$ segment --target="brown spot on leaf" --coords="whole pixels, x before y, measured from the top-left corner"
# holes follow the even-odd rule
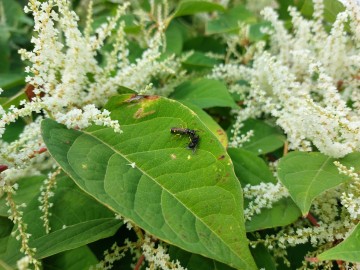
[[[134,94],[129,97],[131,98],[126,99],[125,102],[129,103],[133,102],[137,102],[141,100],[142,101],[151,100],[155,100],[159,98],[159,96],[153,95],[152,96],[148,95],[140,95]]]
[[[139,95],[133,94],[134,95],[130,95],[132,96],[124,101],[129,103],[134,101],[138,101],[143,98],[145,97],[143,95]]]
[[[144,108],[140,108],[134,113],[133,118],[139,119],[145,117],[154,113],[155,113],[155,110],[153,110],[146,112],[145,113]]]
[[[225,158],[225,155],[222,155],[218,157],[218,160],[221,160]]]
[[[148,96],[144,96],[145,99],[150,100],[155,100],[159,98],[159,96],[155,95],[150,96],[149,94]]]
[[[172,154],[170,155],[171,159],[175,160],[177,157],[175,154]]]

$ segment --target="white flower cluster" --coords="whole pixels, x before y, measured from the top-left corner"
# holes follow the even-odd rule
[[[289,148],[307,151],[311,151],[314,145],[323,153],[333,157],[342,157],[351,152],[360,150],[360,95],[358,90],[360,82],[358,73],[360,69],[360,47],[358,46],[360,23],[359,19],[360,7],[356,4],[348,4],[347,10],[338,14],[330,32],[326,31],[323,25],[323,15],[324,7],[323,0],[314,0],[314,11],[313,20],[304,19],[295,8],[289,8],[289,12],[292,17],[293,32],[289,33],[272,8],[266,8],[262,13],[265,19],[272,23],[273,28],[265,30],[271,35],[270,51],[263,51],[260,43],[251,67],[242,67],[236,64],[221,66],[214,69],[212,77],[225,80],[231,89],[240,89],[240,95],[245,97],[244,102],[244,108],[239,111],[236,125],[248,118],[263,115],[276,118],[278,124],[287,135],[289,142]],[[343,26],[349,21],[351,26],[352,36],[347,33]],[[236,86],[238,80],[245,80],[249,82],[249,86]],[[349,3],[354,3],[354,0],[349,0]],[[352,104],[350,108],[348,101]]]
[[[267,235],[265,239],[261,239],[254,241],[250,243],[254,248],[258,243],[262,243],[270,249],[285,249],[289,246],[295,246],[300,244],[311,243],[315,247],[320,246],[327,243],[331,243],[338,240],[342,240],[352,233],[352,229],[357,225],[347,217],[341,220],[335,221],[331,223],[327,224],[319,222],[319,226],[311,227],[302,227],[304,224],[299,225],[298,227],[293,226],[286,227],[276,234],[272,235]]]
[[[153,270],[157,269],[166,270],[185,270],[187,269],[181,266],[179,261],[177,259],[175,262],[170,260],[170,257],[165,248],[159,243],[157,243],[157,247],[155,249],[155,244],[148,235],[145,235],[144,241],[142,245],[143,256],[144,255],[145,256],[145,260],[149,262],[149,264],[153,266],[151,267],[147,267],[146,270]]]
[[[357,221],[360,216],[360,178],[359,174],[355,172],[355,168],[352,167],[348,168],[337,161],[333,162],[337,167],[340,174],[343,174],[349,176],[351,180],[352,181],[344,184],[344,190],[346,191],[342,192],[342,193],[340,197],[342,205],[344,206],[349,213],[351,218]]]
[[[32,234],[27,233],[27,224],[22,220],[23,212],[19,209],[26,207],[25,203],[18,205],[14,202],[13,196],[18,188],[17,184],[12,185],[14,186],[6,185],[5,189],[7,193],[6,200],[6,204],[9,208],[8,212],[9,216],[8,217],[15,225],[15,229],[11,233],[11,235],[21,242],[21,246],[20,251],[25,254],[25,258],[22,260],[20,260],[20,266],[24,266],[27,264],[32,264],[35,270],[40,270],[40,262],[36,259],[34,255],[35,255],[36,249],[29,246],[29,240]]]
[[[54,116],[57,122],[61,123],[67,126],[68,128],[83,129],[93,124],[101,126],[105,126],[110,127],[116,132],[121,133],[120,126],[118,122],[119,121],[111,120],[110,116],[110,112],[106,110],[101,111],[95,107],[92,103],[83,107],[83,109],[73,109],[66,113],[57,112]]]
[[[256,214],[260,214],[263,208],[268,208],[268,209],[272,208],[273,204],[278,201],[282,198],[290,196],[287,190],[280,182],[275,183],[265,183],[263,182],[258,185],[253,185],[247,184],[243,189],[244,194],[244,198],[250,199],[250,201],[247,207],[244,211],[245,220],[251,220],[252,216]]]
[[[104,253],[104,259],[94,266],[90,267],[90,270],[106,270],[113,269],[113,264],[117,261],[124,257],[126,252],[130,247],[133,243],[129,241],[125,241],[125,246],[121,247],[118,246],[116,242],[111,246],[110,250],[105,250]]]
[[[91,35],[91,16],[88,16],[88,22],[84,35],[78,28],[78,17],[70,8],[70,1],[66,0],[55,1],[51,0],[42,3],[36,0],[30,0],[27,10],[33,12],[35,23],[34,30],[39,34],[31,40],[35,46],[33,51],[20,50],[23,59],[30,61],[31,65],[26,69],[30,74],[26,80],[35,87],[33,92],[37,95],[43,94],[44,104],[49,111],[66,112],[73,107],[81,107],[87,104],[103,105],[111,95],[116,94],[119,86],[125,86],[136,90],[148,85],[152,77],[160,73],[175,74],[180,64],[171,58],[159,61],[162,44],[161,31],[157,32],[148,42],[148,48],[143,53],[142,57],[131,64],[127,57],[128,53],[126,35],[124,31],[125,23],[119,22],[119,18],[124,15],[129,3],[120,5],[115,16],[108,19],[107,23],[103,24],[95,31],[95,35]],[[112,35],[114,29],[117,29],[114,38],[113,50],[109,53],[103,53],[106,59],[103,64],[98,62],[97,58],[107,38]]]
[[[54,191],[53,191],[56,187],[56,176],[60,174],[61,170],[59,167],[55,172],[51,172],[48,174],[48,178],[46,178],[43,184],[40,188],[40,195],[38,199],[38,200],[41,204],[39,207],[40,211],[44,214],[39,218],[43,220],[46,233],[48,234],[51,230],[49,218],[52,214],[49,210],[54,205],[48,200],[55,195]]]

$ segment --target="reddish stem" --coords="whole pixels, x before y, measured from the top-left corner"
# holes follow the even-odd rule
[[[314,216],[310,213],[308,213],[306,217],[310,222],[313,226],[319,227],[320,226]]]
[[[135,265],[134,270],[139,270],[145,258],[144,254],[143,256],[142,254],[138,260],[137,264]]]
[[[43,153],[47,151],[47,148],[43,147],[38,150],[36,150],[32,153],[34,154],[29,155],[29,158],[34,158],[36,154],[37,155]]]
[[[6,165],[0,165],[0,173],[8,169],[8,166]]]
[[[336,260],[336,262],[338,266],[339,269],[341,270],[345,270],[345,268],[342,260]]]
[[[320,260],[316,257],[305,257],[305,260],[309,262],[316,263],[320,262],[318,261]]]

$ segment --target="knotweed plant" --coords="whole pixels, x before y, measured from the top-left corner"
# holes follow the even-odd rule
[[[85,257],[78,265],[83,269],[235,269],[359,269],[360,161],[360,7],[355,0],[343,2],[319,0],[294,2],[295,6],[289,6],[288,1],[205,1],[201,0],[161,1],[29,0],[22,21],[33,19],[33,30],[29,43],[18,51],[26,74],[19,91],[0,77],[0,128],[0,215],[6,237],[0,239],[0,263],[11,269],[44,269],[70,263],[72,257]],[[9,13],[10,9],[0,1],[0,27],[5,27],[13,58],[17,40],[13,29],[22,25]],[[300,260],[293,260],[294,250]]]
[[[287,29],[283,21],[279,20],[276,10],[267,7],[261,12],[265,19],[271,23],[271,27],[262,29],[270,37],[270,48],[259,44],[251,66],[247,67],[235,63],[237,59],[214,68],[211,78],[222,79],[228,83],[230,89],[244,97],[242,109],[234,112],[237,116],[232,132],[233,136],[230,143],[232,147],[241,147],[244,143],[242,131],[243,122],[250,118],[263,118],[272,119],[286,134],[289,149],[308,152],[316,150],[330,157],[337,158],[359,151],[359,142],[360,138],[358,96],[360,84],[359,77],[360,66],[359,33],[359,16],[360,8],[356,1],[347,1],[345,10],[338,14],[330,29],[324,25],[324,1],[314,0],[312,19],[305,19],[295,7],[289,7],[288,11],[291,17],[291,30]],[[270,249],[276,257],[290,266],[290,262],[286,259],[286,247],[307,243],[319,249],[315,252],[309,253],[306,257],[313,257],[330,247],[328,242],[337,243],[346,238],[358,223],[358,211],[359,189],[357,188],[358,176],[354,167],[348,168],[336,160],[335,164],[341,173],[351,178],[350,182],[335,189],[327,190],[313,202],[311,211],[317,217],[317,221],[311,216],[306,220],[300,221],[282,229],[274,234],[264,236],[257,234],[258,239],[253,242],[254,247],[261,242]],[[274,189],[263,183],[255,186],[245,186],[245,197],[254,198],[245,211],[250,219],[253,212],[260,212],[262,208],[271,207],[274,202],[279,200],[280,192],[276,191],[276,196],[271,195]],[[304,261],[303,269],[308,269],[309,264],[319,263],[317,259]],[[332,263],[323,263],[324,269],[332,269]],[[239,88],[238,81],[244,80],[249,83]],[[356,270],[358,266],[354,264],[350,268]],[[265,194],[259,196],[259,190]],[[309,221],[313,223],[313,227],[309,226]],[[265,198],[272,198],[270,202]],[[340,268],[345,266],[341,263]]]

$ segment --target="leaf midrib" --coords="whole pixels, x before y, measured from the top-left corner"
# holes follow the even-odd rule
[[[205,227],[209,229],[213,234],[217,236],[217,238],[221,240],[221,242],[225,244],[226,248],[227,247],[235,254],[236,258],[240,259],[242,262],[249,266],[247,262],[240,257],[224,240],[222,237],[221,237],[214,231],[200,218],[196,215],[179,199],[171,192],[160,184],[161,183],[158,183],[154,177],[152,177],[145,172],[140,167],[136,166],[137,169],[144,175],[148,177],[160,187],[167,192],[177,200],[188,211],[205,225]],[[87,135],[98,141],[104,145],[105,145],[110,149],[116,154],[118,154],[124,158],[130,163],[133,162],[127,157],[128,156],[123,154],[119,151],[115,149],[110,145],[100,139],[94,135],[97,132],[102,130],[103,129],[99,130],[96,130],[92,132],[82,131],[82,133]],[[204,150],[202,150],[209,153],[215,158],[216,158],[211,152]],[[234,197],[232,193],[226,190],[226,191],[230,193],[234,200]],[[70,146],[69,151],[71,148]],[[132,124],[135,125],[137,124]],[[131,125],[126,125],[129,126]]]

